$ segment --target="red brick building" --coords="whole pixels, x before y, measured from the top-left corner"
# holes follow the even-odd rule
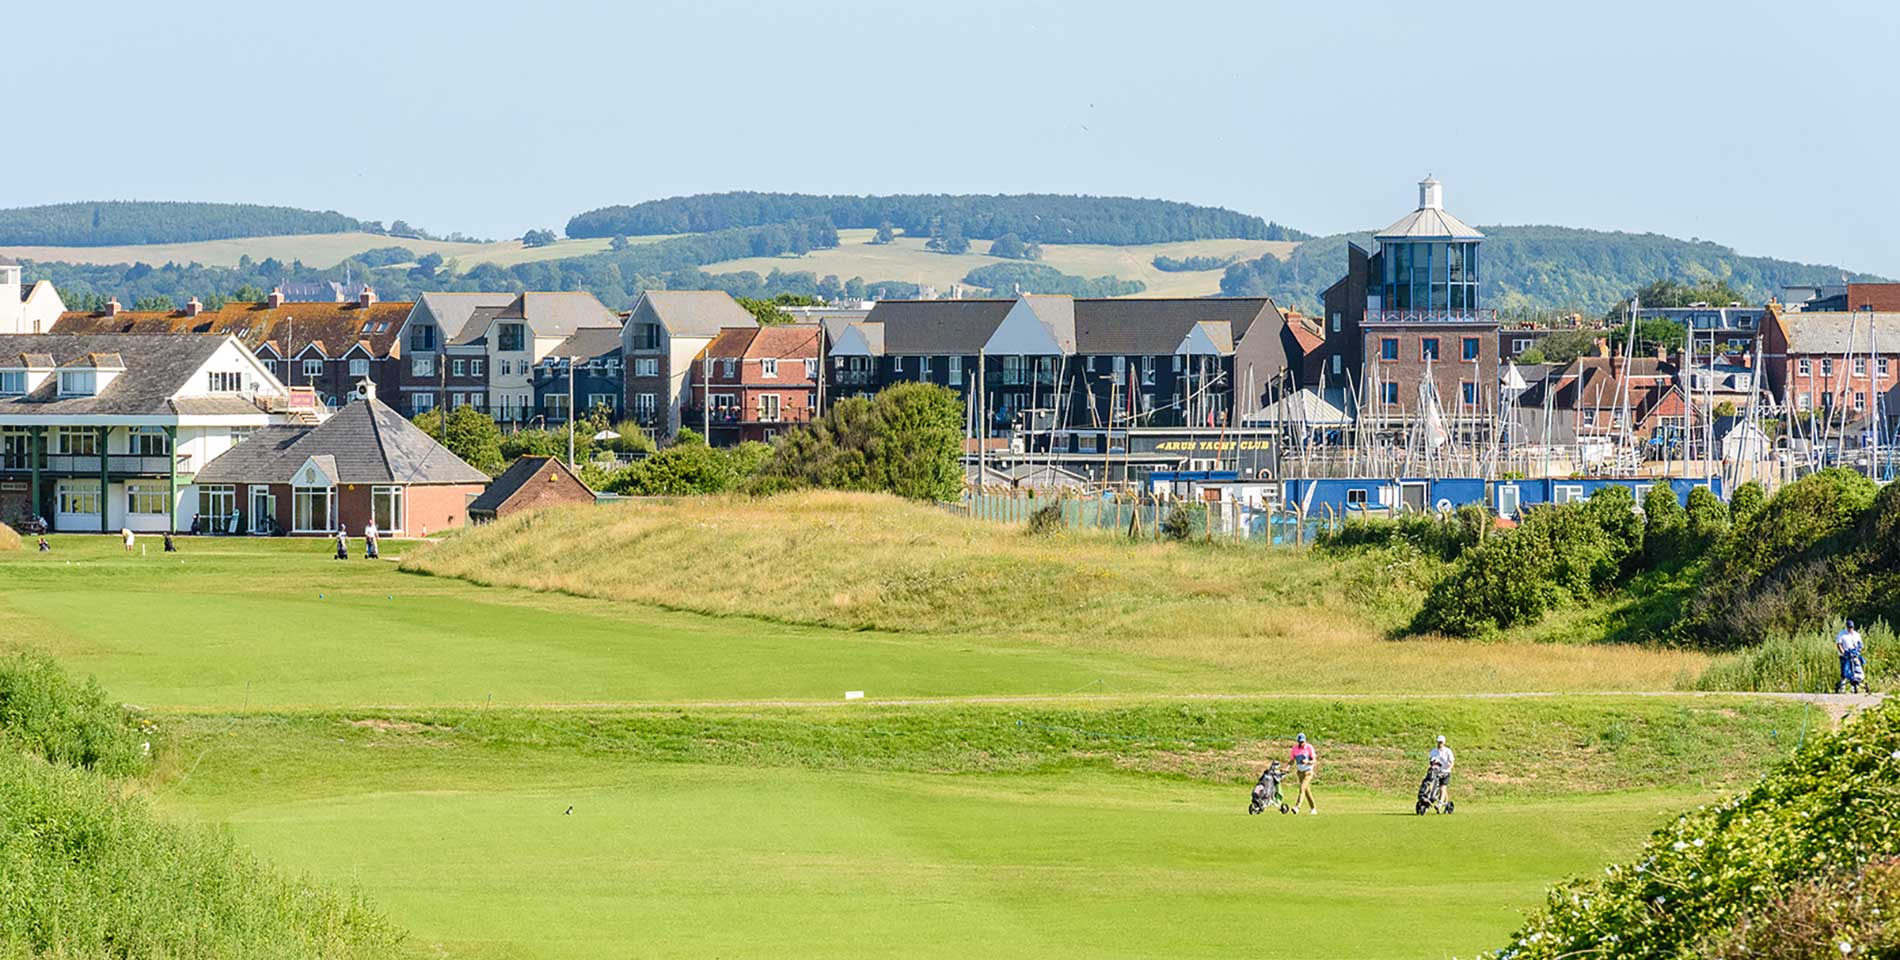
[[[211,494],[238,507],[237,529],[320,536],[342,529],[355,538],[372,521],[384,536],[420,536],[464,525],[469,504],[486,489],[489,477],[463,461],[372,395],[348,404],[319,424],[282,424],[264,428],[206,464],[191,481],[201,497]]]
[[[1883,429],[1891,430],[1900,411],[1900,313],[1879,310],[1787,312],[1771,303],[1762,324],[1762,353],[1768,389],[1791,415],[1844,414],[1848,423],[1873,423],[1877,412]],[[1856,288],[1896,286],[1900,285],[1849,284],[1849,298]]]
[[[682,409],[682,425],[699,429],[709,428],[708,441],[718,446],[748,441],[769,442],[791,425],[807,423],[817,402],[819,350],[822,333],[819,324],[798,324],[726,328],[713,338],[694,363]]]
[[[468,505],[468,515],[473,522],[482,523],[528,510],[570,504],[592,504],[595,499],[594,492],[557,457],[543,456],[523,456],[510,465],[483,493]]]

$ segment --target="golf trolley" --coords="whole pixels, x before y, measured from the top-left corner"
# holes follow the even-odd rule
[[[1261,814],[1271,807],[1277,807],[1282,814],[1288,813],[1290,809],[1284,802],[1281,792],[1281,783],[1285,776],[1285,772],[1275,760],[1260,776],[1256,784],[1252,789],[1248,811],[1249,815]]]
[[[1429,810],[1436,810],[1444,814],[1452,814],[1455,808],[1454,803],[1443,800],[1444,791],[1449,779],[1449,772],[1443,770],[1439,763],[1433,762],[1420,785],[1415,806],[1415,814],[1423,815]]]
[[[1859,650],[1855,650],[1842,656],[1841,677],[1837,685],[1836,693],[1844,693],[1850,690],[1863,694],[1867,692],[1864,654]]]

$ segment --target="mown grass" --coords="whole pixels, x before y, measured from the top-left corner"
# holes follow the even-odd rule
[[[234,750],[247,754],[249,790],[301,796],[353,790],[329,774],[383,768],[465,775],[488,764],[512,765],[522,756],[595,758],[620,763],[962,775],[1116,771],[1228,784],[1250,782],[1272,759],[1283,759],[1295,733],[1306,733],[1321,751],[1327,784],[1401,793],[1416,784],[1435,734],[1445,734],[1459,751],[1460,772],[1474,794],[1492,797],[1554,797],[1648,788],[1715,790],[1751,778],[1763,759],[1793,749],[1799,734],[1801,707],[1784,701],[1716,698],[1688,702],[1630,697],[1497,699],[1281,699],[1032,705],[1019,704],[553,711],[486,710],[354,711],[231,716],[205,713],[172,718],[183,746],[171,775],[204,779],[197,755]]]
[[[1667,690],[1708,662],[1700,653],[1633,647],[1532,646],[1438,640],[1386,641],[1384,631],[1416,592],[1404,570],[1386,569],[1360,558],[1336,561],[1303,552],[1221,544],[1132,542],[1111,534],[1077,533],[1031,539],[1008,527],[956,517],[941,509],[874,495],[806,491],[763,500],[708,498],[531,513],[465,532],[410,555],[402,569],[501,585],[734,616],[846,629],[979,636],[1209,665],[1230,679],[1216,688],[1273,691]]]

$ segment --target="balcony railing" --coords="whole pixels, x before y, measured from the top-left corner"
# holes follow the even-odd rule
[[[743,410],[736,408],[715,408],[708,417],[703,408],[682,408],[680,422],[688,427],[708,422],[715,426],[803,424],[809,421],[808,412],[802,409],[796,410],[781,409],[777,414],[769,415],[757,410]]]
[[[1367,309],[1363,323],[1497,323],[1497,311],[1488,309],[1437,309],[1379,310]]]
[[[874,370],[839,370],[834,372],[833,382],[839,385],[850,386],[861,386],[874,384],[877,378]]]
[[[149,456],[125,454],[108,454],[104,465],[106,472],[116,474],[167,475],[171,472],[171,458],[167,456]],[[90,475],[101,471],[101,459],[98,455],[50,454],[41,459],[40,470],[49,473]],[[0,453],[0,471],[17,472],[29,472],[34,468],[30,454],[19,452]],[[190,473],[190,455],[181,455],[178,459],[179,473]]]

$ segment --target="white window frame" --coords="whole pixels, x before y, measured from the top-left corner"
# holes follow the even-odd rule
[[[151,481],[129,481],[125,484],[126,498],[126,511],[128,516],[168,517],[170,513],[169,484]]]
[[[1804,357],[1797,360],[1797,369],[1799,374],[1805,376],[1811,375],[1812,371],[1811,359]]]
[[[60,479],[56,484],[56,514],[64,516],[98,516],[103,506],[103,499],[99,479]]]
[[[292,521],[294,533],[334,533],[336,529],[336,503],[337,497],[335,487],[309,487],[297,486],[292,488]],[[320,495],[325,499],[325,515],[322,526],[311,527],[298,525],[305,519],[304,501]]]
[[[782,410],[781,397],[777,394],[761,394],[758,400],[759,404],[758,409],[759,421],[767,423],[775,423],[781,420]]]
[[[658,377],[658,358],[646,357],[634,359],[634,375],[641,377]]]
[[[1584,486],[1575,484],[1557,484],[1552,487],[1552,503],[1560,505],[1567,504],[1585,499]]]
[[[100,439],[95,428],[87,427],[55,427],[52,434],[51,453],[56,455],[93,457],[100,454]],[[83,438],[82,442],[77,443],[71,442],[75,438]]]
[[[485,361],[480,358],[475,358],[470,360],[470,375],[474,377],[480,377],[484,376],[484,371]],[[508,375],[508,370],[504,368],[501,372]],[[505,359],[502,363],[506,364]]]
[[[814,358],[807,358],[803,360],[804,376],[806,380],[815,379],[817,371],[817,360]]]
[[[435,376],[434,354],[417,354],[412,357],[411,374],[416,377]]]
[[[634,411],[637,417],[650,417],[654,415],[657,409],[657,394],[648,392],[634,394]]]
[[[58,394],[63,397],[97,396],[98,382],[97,371],[89,368],[84,370],[63,370],[58,372]]]
[[[320,359],[306,358],[302,360],[301,367],[302,375],[307,379],[322,376],[324,360]]]
[[[398,485],[376,485],[371,487],[371,520],[376,524],[379,535],[401,534],[405,529],[406,517],[406,504],[405,487]],[[379,510],[378,503],[381,499],[388,499],[388,517],[392,522],[387,526],[378,517],[383,511]]]
[[[26,394],[26,370],[0,370],[0,396],[20,396]]]
[[[214,393],[239,393],[243,391],[244,381],[242,372],[213,370],[207,372],[207,392]]]
[[[433,393],[424,391],[412,394],[411,403],[412,415],[418,415],[435,409],[435,403],[436,399]]]
[[[954,385],[961,385],[963,380],[962,365],[962,355],[953,355],[948,358],[948,379]]]
[[[169,457],[171,452],[170,438],[162,427],[142,426],[135,426],[127,429],[127,454],[143,457]],[[149,452],[144,447],[147,439],[157,439],[160,452]]]
[[[350,359],[348,368],[350,377],[366,377],[369,373],[369,359],[358,357]]]
[[[209,532],[227,532],[230,517],[237,513],[237,498],[235,485],[202,485],[197,488],[198,505],[197,512],[201,517],[207,518],[211,525]],[[224,510],[213,509],[219,506],[225,506]]]

